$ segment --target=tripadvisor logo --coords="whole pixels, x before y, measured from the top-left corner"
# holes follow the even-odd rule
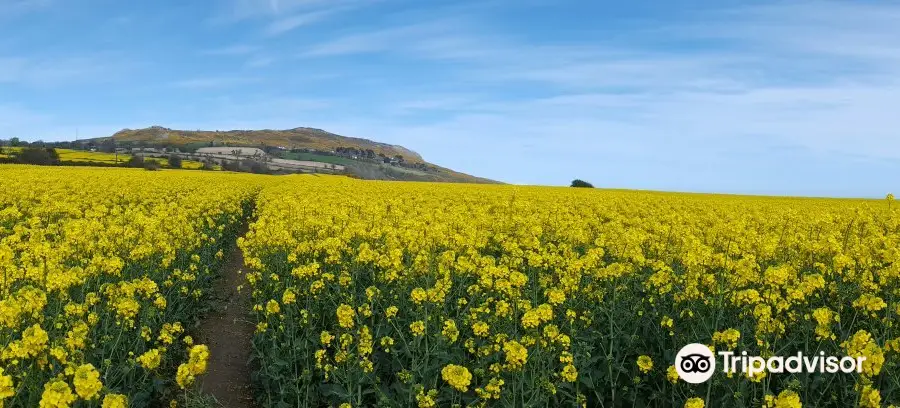
[[[726,373],[742,372],[751,378],[764,372],[771,373],[845,373],[862,373],[862,365],[867,357],[845,357],[828,356],[822,351],[811,356],[805,355],[801,352],[789,357],[777,356],[766,358],[759,356],[749,356],[747,352],[720,351],[716,354],[722,358],[722,371]],[[677,354],[675,361],[675,368],[680,378],[686,382],[696,384],[708,381],[715,371],[717,361],[711,350],[706,345],[695,343],[684,346]]]
[[[712,352],[706,345],[694,343],[685,346],[676,354],[675,368],[680,378],[688,383],[697,384],[705,382],[711,378],[715,370],[716,361]]]

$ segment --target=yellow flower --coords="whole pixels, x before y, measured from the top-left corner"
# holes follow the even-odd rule
[[[721,332],[715,332],[712,337],[714,343],[719,344],[726,345],[730,349],[735,349],[739,340],[741,336],[740,332],[737,330],[732,328]]]
[[[409,327],[411,332],[414,336],[423,336],[425,332],[425,325],[423,321],[419,320],[412,323],[411,323]]]
[[[76,398],[68,384],[66,382],[59,380],[55,380],[45,384],[43,392],[39,404],[40,408],[69,408]]]
[[[483,337],[487,337],[489,334],[489,326],[484,322],[478,321],[480,322],[475,322],[472,326],[473,332],[476,336]]]
[[[660,323],[661,327],[671,329],[673,328],[674,320],[668,316],[664,316]]]
[[[573,364],[570,363],[565,365],[561,373],[561,377],[564,381],[572,383],[576,381],[578,376],[578,372]]]
[[[669,382],[673,384],[677,383],[680,377],[675,366],[669,366],[667,369],[666,373],[666,377]]]
[[[125,395],[117,394],[108,394],[103,398],[102,407],[100,408],[128,408],[128,399]]]
[[[443,380],[460,392],[467,392],[472,379],[472,375],[466,367],[451,364],[444,367],[441,371]]]
[[[442,331],[442,335],[447,339],[450,344],[455,343],[459,335],[459,330],[458,330],[454,320],[449,319],[445,320]]]
[[[196,375],[200,375],[206,372],[208,357],[209,359],[209,348],[205,345],[195,345],[190,348],[188,365],[190,366],[192,374]]]
[[[280,311],[280,306],[276,300],[272,299],[267,302],[266,307],[266,314],[269,315],[278,314]]]
[[[354,320],[356,313],[354,309],[350,306],[345,304],[341,304],[336,311],[337,316],[339,325],[344,328],[352,328],[355,324]]]
[[[528,360],[528,349],[516,341],[512,340],[507,342],[502,346],[505,353],[505,358],[507,365],[510,369],[515,370],[522,368]]]
[[[73,383],[78,396],[85,400],[90,400],[96,398],[103,385],[99,379],[100,375],[99,373],[92,364],[85,364],[78,367],[75,372]]]
[[[151,349],[141,355],[137,359],[138,363],[143,367],[148,370],[153,370],[160,366],[161,360],[161,355],[159,349]]]
[[[399,309],[395,306],[391,306],[386,309],[385,314],[386,318],[390,319],[396,316],[397,314]]]
[[[705,406],[704,400],[700,398],[696,397],[692,397],[685,401],[684,408],[704,408]]]
[[[427,299],[427,292],[422,288],[418,287],[413,289],[410,295],[410,299],[416,304],[420,304]]]
[[[22,343],[23,349],[28,355],[35,356],[45,349],[49,340],[47,332],[42,329],[40,325],[36,324],[24,330],[22,334]]]
[[[866,377],[872,377],[879,374],[884,363],[885,359],[883,351],[873,339],[871,334],[864,330],[859,330],[850,338],[846,342],[841,343],[841,347],[845,350],[848,356],[856,358],[861,356],[866,358],[862,363],[862,375]]]
[[[771,395],[765,395],[764,408],[801,408],[802,404],[799,396],[796,392],[788,390],[783,390],[777,397],[777,398]]]
[[[438,394],[437,390],[429,390],[426,394],[423,389],[417,393],[416,398],[418,408],[433,408],[437,406],[436,401],[435,401]]]
[[[184,363],[178,366],[176,377],[176,382],[181,389],[185,389],[194,383],[195,377],[192,372],[190,365]]]
[[[637,362],[636,362],[639,369],[642,373],[646,373],[652,370],[653,366],[653,362],[651,358],[646,355],[642,355],[638,357]]]
[[[859,407],[862,408],[881,408],[881,397],[880,392],[876,389],[873,388],[869,385],[865,385],[860,392]]]
[[[486,400],[494,399],[495,400],[500,398],[502,387],[505,383],[504,380],[495,377],[491,379],[487,385],[483,388],[477,388],[475,391],[479,398]]]
[[[566,297],[565,292],[559,289],[553,288],[555,289],[549,289],[545,292],[549,303],[553,305],[559,305],[566,301]]]
[[[334,338],[334,337],[330,332],[326,331],[322,331],[320,335],[320,342],[323,346],[327,346],[331,343]]]
[[[380,344],[384,352],[388,353],[393,345],[394,345],[394,339],[390,337],[386,336],[385,336],[380,339]]]
[[[0,366],[0,403],[2,403],[2,400],[11,397],[15,395],[15,389],[13,380],[11,376],[4,374],[4,369]]]
[[[296,302],[296,294],[293,290],[289,288],[284,291],[282,298],[282,302],[286,305],[292,304]]]

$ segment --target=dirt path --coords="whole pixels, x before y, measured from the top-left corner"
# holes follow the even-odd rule
[[[250,299],[248,290],[237,292],[237,287],[245,283],[242,270],[244,262],[242,251],[236,247],[225,266],[222,277],[218,282],[215,289],[218,297],[215,309],[202,321],[198,330],[200,341],[211,349],[207,372],[202,381],[202,388],[204,392],[215,397],[222,407],[229,408],[253,407],[253,402],[250,378],[251,370],[248,364],[251,353],[251,343],[254,327],[248,316]],[[240,235],[247,231],[245,226]]]

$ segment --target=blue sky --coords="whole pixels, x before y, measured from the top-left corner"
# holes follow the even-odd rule
[[[752,1],[711,0],[637,1],[496,0],[190,0],[126,1],[96,0],[0,0],[0,138],[67,140],[75,137],[107,136],[120,129],[158,125],[180,129],[280,129],[307,126],[409,147],[438,165],[512,183],[561,185],[579,177],[604,187],[745,193],[881,197],[889,191],[900,192],[900,3],[893,1]]]

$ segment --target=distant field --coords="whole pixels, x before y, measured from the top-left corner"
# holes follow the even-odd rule
[[[308,161],[314,161],[333,164],[346,165],[351,165],[355,163],[359,163],[359,161],[342,157],[336,156],[323,155],[312,153],[298,153],[286,152],[281,154],[282,158],[291,160]]]
[[[56,149],[61,161],[65,162],[94,163],[106,165],[112,165],[126,163],[132,156],[128,154],[120,154],[100,152],[95,152],[65,149]],[[183,160],[182,164],[182,168],[187,169],[198,169],[202,167],[202,163],[197,161]],[[0,153],[0,158],[7,158],[12,157],[10,153],[20,151],[21,147],[3,147],[3,153]],[[156,159],[164,169],[169,167],[167,159]]]

